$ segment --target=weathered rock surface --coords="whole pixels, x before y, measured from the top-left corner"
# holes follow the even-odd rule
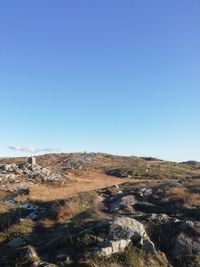
[[[184,233],[180,233],[177,238],[175,244],[174,251],[174,255],[177,257],[181,256],[185,255],[184,256],[198,255],[200,252],[200,238],[196,236],[194,236],[192,237]]]
[[[119,168],[115,169],[109,170],[107,172],[107,175],[114,176],[120,178],[128,178],[133,176],[134,175],[134,171],[133,170],[128,168],[129,169],[125,168]]]
[[[71,170],[78,169],[80,170],[85,167],[87,168],[95,159],[97,156],[102,157],[100,156],[105,154],[97,153],[88,153],[84,152],[86,153],[75,153],[71,154],[71,156],[67,159],[63,161],[63,168],[67,170]]]
[[[34,164],[34,165],[30,164],[26,163],[28,164],[1,164],[0,167],[0,190],[3,190],[13,192],[19,191],[21,189],[27,189],[34,185],[34,184],[38,182],[51,183],[55,183],[60,182],[63,178],[60,174],[56,174],[52,172],[49,168],[44,168],[38,165]]]
[[[151,215],[147,216],[146,221],[147,221],[154,223],[159,224],[170,222],[178,222],[179,220],[175,218],[173,218],[169,216],[166,214],[161,214],[163,213],[158,214],[152,213]]]
[[[94,251],[95,256],[102,257],[106,257],[110,256],[115,253],[123,252],[126,247],[130,244],[131,240],[132,239],[122,239],[118,240],[113,240],[106,242],[105,242],[98,248],[96,248],[95,253]]]
[[[19,163],[18,159],[12,164],[0,164],[0,189],[14,192],[13,194],[2,192],[2,216],[1,220],[5,229],[1,232],[2,246],[6,253],[0,252],[0,266],[12,265],[15,260],[30,261],[29,266],[41,267],[56,266],[47,262],[53,262],[61,266],[78,266],[76,262],[82,263],[86,258],[91,259],[91,252],[96,256],[103,256],[110,259],[99,259],[108,263],[113,260],[119,259],[119,267],[123,266],[122,257],[128,257],[133,254],[139,257],[142,253],[142,266],[170,266],[168,261],[175,267],[199,267],[200,257],[200,228],[199,224],[200,212],[199,206],[200,202],[199,195],[200,191],[199,180],[193,180],[187,181],[188,176],[199,175],[199,170],[186,165],[157,162],[151,159],[143,160],[139,167],[129,159],[123,166],[123,159],[112,157],[101,154],[85,153],[75,153],[70,155],[50,156],[39,156],[37,160],[42,166],[35,164]],[[43,183],[60,183],[63,174],[72,179],[62,179],[71,183],[74,176],[79,183],[80,174],[89,175],[91,170],[94,177],[96,170],[109,180],[115,180],[116,185],[108,188],[96,190],[98,197],[96,203],[88,204],[87,196],[77,197],[78,201],[73,202],[68,207],[63,206],[64,200],[56,202],[47,200],[43,202],[35,201],[31,196],[32,190],[28,190],[32,185]],[[121,178],[126,178],[130,176],[137,179],[132,181],[107,177],[105,173]],[[155,258],[161,256],[161,262],[166,264],[155,264]],[[163,163],[168,173],[161,171]],[[110,258],[111,254],[121,253]],[[11,160],[5,160],[0,162],[11,162]],[[46,188],[54,189],[54,185]],[[7,222],[7,214],[9,218],[9,226]],[[23,252],[20,260],[20,250]],[[100,162],[102,167],[97,169]],[[58,191],[63,190],[60,185]],[[145,259],[149,261],[146,265]],[[24,194],[19,195],[23,190]],[[25,236],[30,237],[29,241]]]
[[[134,196],[132,195],[128,195],[117,199],[109,205],[109,209],[111,213],[112,212],[120,210],[128,209],[133,206],[137,202]]]
[[[130,239],[134,242],[137,242],[142,241],[147,238],[147,235],[143,225],[139,222],[134,219],[127,217],[121,217],[117,218],[111,222],[110,221],[109,238],[113,240],[126,239]]]
[[[119,217],[109,222],[108,239],[108,241],[101,243],[99,247],[95,248],[94,253],[94,255],[108,257],[115,253],[121,252],[132,242],[134,245],[139,246],[143,246],[145,251],[152,254],[157,252],[156,251],[154,245],[150,240],[142,224],[134,219],[127,217]]]

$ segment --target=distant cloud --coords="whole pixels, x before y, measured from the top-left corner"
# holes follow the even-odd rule
[[[39,148],[33,147],[17,146],[9,146],[9,149],[17,151],[27,152],[34,153],[45,152],[49,152],[58,151],[58,149],[50,148],[46,147],[48,148]]]

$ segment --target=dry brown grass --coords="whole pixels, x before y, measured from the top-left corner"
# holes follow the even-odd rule
[[[59,206],[58,213],[58,218],[57,218],[59,222],[65,221],[70,219],[81,212],[81,208],[75,203],[65,203],[65,205],[60,207]]]
[[[184,187],[177,187],[175,188],[171,188],[168,193],[170,199],[174,201],[179,201],[183,202],[184,205],[191,206],[195,206],[199,204],[200,202],[200,195],[196,193],[191,193],[193,192],[188,191],[188,189]]]
[[[0,190],[0,200],[5,198],[5,197],[9,196],[9,193],[5,191]]]
[[[92,209],[94,213],[97,209],[98,203],[98,196],[96,192],[92,191],[90,192],[88,192],[80,193],[73,197],[65,201],[64,205],[59,205],[57,209],[57,221],[60,222],[68,220],[77,215],[89,209],[91,210]]]
[[[69,197],[81,192],[92,191],[92,190],[104,188],[109,187],[115,184],[118,184],[123,183],[128,181],[128,179],[121,179],[108,176],[100,172],[83,171],[85,172],[77,173],[79,172],[73,173],[70,177],[70,182],[68,182],[69,178],[68,176],[67,178],[67,182],[65,185],[59,186],[54,186],[37,184],[30,188],[29,199],[32,200],[46,201],[50,201],[68,198]]]

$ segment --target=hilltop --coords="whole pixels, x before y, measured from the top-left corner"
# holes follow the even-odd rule
[[[180,163],[166,161],[151,157],[130,157],[118,156],[102,153],[44,154],[28,161],[27,158],[0,158],[0,266],[89,266],[135,267],[154,266],[195,267],[200,266],[200,221],[200,166],[197,162],[191,161]]]

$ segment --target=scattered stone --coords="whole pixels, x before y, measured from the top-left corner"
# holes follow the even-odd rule
[[[42,207],[44,208],[41,208],[37,206],[30,203],[26,203],[22,205],[21,204],[21,208],[28,210],[30,212],[27,216],[26,218],[28,219],[35,220],[39,219],[46,211],[46,208]]]
[[[97,156],[101,154],[99,153],[73,153],[68,159],[64,160],[63,164],[63,168],[66,170],[70,170],[79,169],[79,170],[85,167],[88,167],[95,158]]]
[[[4,183],[0,183],[0,190],[3,190],[13,192],[18,192],[23,189],[23,190],[29,188],[39,181],[39,182],[50,183],[57,183],[62,182],[63,178],[60,174],[56,174],[52,172],[49,168],[44,168],[36,164],[36,162],[32,156],[28,161],[33,163],[29,164],[30,163],[22,164],[8,164],[0,165],[0,181]]]
[[[13,163],[14,164],[1,164],[0,167],[0,172],[14,172],[17,166],[17,165]]]
[[[119,168],[115,169],[112,169],[107,171],[106,174],[112,176],[120,178],[129,178],[133,176],[134,175],[134,171],[132,169],[126,168]]]
[[[170,216],[169,216],[166,214],[157,214],[153,213],[146,219],[151,222],[157,223],[161,224],[159,223],[165,223],[171,220]]]
[[[111,203],[109,208],[110,212],[112,212],[120,210],[128,209],[133,206],[134,206],[137,201],[136,200],[134,196],[132,195],[128,195],[117,199],[117,200]]]
[[[180,187],[181,185],[182,184],[176,181],[171,181],[173,182],[160,183],[157,187],[156,185],[155,189],[167,189],[175,187]]]
[[[17,204],[17,202],[11,199],[4,199],[6,200],[2,201],[8,205],[12,206],[16,206]]]
[[[151,195],[152,193],[152,189],[150,188],[143,187],[145,188],[140,188],[138,191],[139,196],[142,197],[147,197]]]

